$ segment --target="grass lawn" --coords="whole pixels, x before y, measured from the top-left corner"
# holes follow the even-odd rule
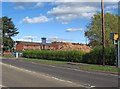
[[[58,65],[67,64],[68,62],[57,61],[51,60],[39,59],[32,59],[24,58],[21,60],[27,61],[36,62],[37,63],[50,64],[57,64]]]
[[[106,72],[118,72],[118,68],[110,66],[106,66],[96,65],[88,65],[86,66],[80,66],[80,69],[91,70],[99,71]],[[120,69],[119,70],[120,72]]]

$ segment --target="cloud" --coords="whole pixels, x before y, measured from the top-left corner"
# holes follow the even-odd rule
[[[48,14],[55,17],[56,20],[60,22],[65,23],[69,22],[70,20],[83,18],[86,19],[90,19],[95,13],[96,15],[96,13],[99,9],[99,8],[92,5],[90,5],[87,3],[89,5],[81,5],[85,3],[75,3],[77,2],[72,3],[68,2],[69,3],[55,3],[58,5],[51,10],[46,13]]]
[[[53,2],[57,0],[55,0],[3,0],[3,2]]]
[[[33,7],[36,8],[40,8],[44,6],[44,4],[40,2],[39,2]]]
[[[40,23],[44,23],[49,21],[51,19],[49,19],[45,16],[41,16],[43,15],[40,16],[31,18],[27,17],[23,18],[24,19],[20,22],[24,23],[33,24]]]
[[[41,39],[40,41],[38,36],[23,36],[23,37],[15,39],[13,40],[20,41],[33,42],[37,42],[41,43]]]
[[[24,36],[23,38],[27,39],[31,39],[38,38],[37,36]]]
[[[108,6],[104,9],[109,10],[114,9],[118,9],[118,5],[111,5],[109,6]]]
[[[65,32],[73,32],[82,31],[84,29],[80,28],[70,28],[65,30],[67,31]]]
[[[65,42],[71,41],[71,39],[63,38],[59,38],[61,37],[53,36],[55,37],[50,37],[46,40],[49,42],[53,42],[55,41],[62,42],[60,41]]]
[[[14,39],[17,41],[24,41],[31,42],[31,40],[29,39],[19,38],[21,39]]]
[[[56,20],[62,23],[63,24],[68,24],[71,20],[78,19],[87,19],[87,20],[92,18],[93,16],[99,12],[101,12],[101,3],[99,2],[92,2],[92,4],[89,0],[89,2],[56,2],[52,3],[55,4],[55,7],[48,11],[47,14],[53,16],[55,20]],[[111,10],[117,9],[119,7],[116,5],[119,5],[115,2],[106,2],[104,3],[105,5],[106,12],[107,11],[113,12]],[[109,0],[111,1],[113,0]]]
[[[22,6],[17,6],[13,9],[24,9],[24,7]]]
[[[24,9],[31,6],[32,3],[28,2],[13,2],[14,6],[15,5],[14,9]]]
[[[59,2],[101,2],[101,0],[21,0],[23,1],[19,0],[3,0],[3,2],[56,2],[54,1]],[[104,2],[118,2],[120,0],[104,0]]]

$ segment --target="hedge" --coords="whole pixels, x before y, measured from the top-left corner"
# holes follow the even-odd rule
[[[23,53],[23,57],[29,58],[40,59],[54,60],[58,61],[62,61],[77,62],[82,62],[82,58],[85,53],[81,51],[73,51],[75,50],[71,51],[58,51],[44,50],[25,50]]]
[[[102,64],[102,47],[98,47],[94,48],[91,52],[87,53],[82,52],[84,51],[74,51],[76,50],[72,51],[58,51],[42,50],[27,50],[23,52],[23,57],[29,58],[40,59],[52,60],[61,61],[76,62],[86,63],[93,64]],[[113,47],[106,47],[105,50],[105,57],[106,65],[116,65],[115,50],[115,48]]]
[[[86,53],[83,57],[83,61],[81,61],[85,63],[96,64],[102,64],[102,47],[99,46],[99,47],[94,48],[90,53]],[[108,65],[116,65],[115,51],[115,48],[113,47],[106,47],[105,50],[105,64]]]

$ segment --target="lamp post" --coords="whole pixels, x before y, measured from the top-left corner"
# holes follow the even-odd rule
[[[101,0],[101,7],[102,11],[101,9],[102,17],[102,63],[104,67],[105,65],[105,37],[104,24],[104,0]]]

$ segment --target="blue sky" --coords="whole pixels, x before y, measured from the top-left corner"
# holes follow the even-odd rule
[[[84,35],[84,31],[87,30],[86,27],[90,22],[91,21],[91,17],[98,12],[100,12],[100,3],[84,2],[74,3],[76,2],[71,2],[67,3],[63,2],[40,2],[3,2],[2,5],[2,15],[5,16],[11,17],[15,25],[20,33],[16,36],[12,38],[15,40],[27,41],[31,41],[32,38],[34,42],[39,42],[41,41],[41,37],[46,37],[48,42],[55,41],[62,41],[82,43],[86,43],[86,39]],[[118,14],[118,7],[117,3],[105,3],[105,12],[113,13],[114,14]]]

